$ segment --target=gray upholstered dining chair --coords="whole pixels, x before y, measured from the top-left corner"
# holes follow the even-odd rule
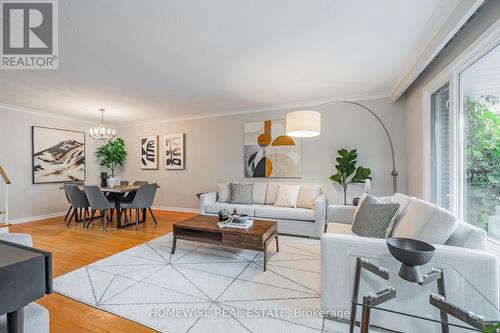
[[[70,215],[71,212],[72,213],[73,207],[65,190],[65,194],[67,201],[69,204],[70,205],[64,219],[64,221],[68,221],[67,220]],[[84,182],[82,181],[75,181],[77,182],[72,182],[66,183],[64,184],[75,185],[84,185]]]
[[[101,211],[104,218],[104,230],[107,231],[108,214],[108,210],[112,217],[115,207],[115,203],[107,198],[105,196],[102,192],[99,187],[95,186],[84,186],[84,190],[88,200],[90,204],[90,207],[92,211],[91,217],[87,225],[87,229],[90,224],[96,211]]]
[[[64,184],[64,188],[66,196],[71,205],[73,212],[66,225],[69,225],[74,217],[76,222],[79,222],[79,213],[80,215],[80,219],[83,214],[83,225],[85,226],[89,206],[90,206],[85,193],[81,190],[77,184]]]
[[[145,184],[141,185],[134,198],[131,202],[125,202],[121,203],[121,210],[119,213],[125,212],[125,218],[128,224],[128,218],[125,209],[131,209],[129,210],[135,209],[136,212],[135,217],[136,230],[138,230],[139,222],[139,211],[144,209],[148,209],[152,217],[155,224],[157,224],[156,219],[151,209],[155,196],[157,188],[157,183],[151,184]]]
[[[120,198],[120,202],[131,202],[134,198],[136,194],[136,192],[129,192],[127,195]],[[148,181],[134,181],[133,185],[141,185],[148,184]],[[130,212],[130,220],[131,218],[131,210]]]

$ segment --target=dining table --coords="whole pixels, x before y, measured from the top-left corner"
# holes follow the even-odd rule
[[[142,185],[118,185],[120,186],[108,187],[98,186],[103,193],[107,193],[109,198],[114,200],[116,211],[117,228],[123,228],[132,225],[136,225],[133,223],[129,223],[123,224],[122,221],[120,211],[120,202],[119,198],[126,194],[131,193],[137,192]],[[147,209],[142,209],[142,218],[141,223],[146,221],[146,213]],[[82,191],[84,185],[77,185]],[[61,186],[60,189],[64,190],[64,186]],[[158,185],[157,188],[161,188]]]

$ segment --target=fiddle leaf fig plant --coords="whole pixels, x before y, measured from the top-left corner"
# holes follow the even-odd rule
[[[350,183],[363,183],[366,179],[370,179],[371,169],[360,166],[356,167],[357,161],[357,150],[355,149],[349,151],[345,149],[337,150],[338,155],[339,155],[336,159],[337,164],[334,166],[337,170],[336,174],[330,176],[330,179],[335,182],[342,186],[344,194],[344,205],[348,204],[347,203],[347,189]]]
[[[115,170],[117,166],[122,166],[126,158],[127,154],[125,148],[125,144],[123,138],[118,138],[109,141],[98,148],[95,154],[99,161],[100,165],[109,169],[113,178],[115,177]]]

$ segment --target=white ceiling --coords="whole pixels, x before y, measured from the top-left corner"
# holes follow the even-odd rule
[[[402,74],[435,35],[461,0],[248,0],[150,0],[146,1],[128,0],[59,0],[59,70],[0,70],[0,103],[95,121],[99,120],[98,107],[108,108],[107,120],[114,125],[151,122],[161,119],[171,119],[308,105],[327,100],[339,98],[359,99],[386,96]]]

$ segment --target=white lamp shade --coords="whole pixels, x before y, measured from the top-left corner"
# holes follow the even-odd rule
[[[302,111],[297,111],[291,112],[286,115],[286,135],[293,137],[310,137],[319,136],[321,132],[321,113],[315,111],[307,110]]]

